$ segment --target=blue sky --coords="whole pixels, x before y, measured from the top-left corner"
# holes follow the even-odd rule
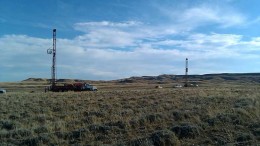
[[[256,0],[181,0],[98,0],[27,0],[0,0],[0,82],[11,81],[19,81],[31,77],[50,78],[51,56],[45,51],[52,46],[52,29],[57,28],[57,78],[69,78],[99,80],[109,80],[135,76],[169,74],[184,74],[185,57],[189,58],[189,74],[226,73],[259,72],[260,60],[260,34],[259,30],[260,16],[258,8],[260,1]]]

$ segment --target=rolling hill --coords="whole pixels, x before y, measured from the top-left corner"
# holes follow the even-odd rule
[[[214,74],[194,75],[188,75],[188,78],[189,82],[216,82],[245,82],[260,83],[260,73],[223,73],[219,74]],[[174,82],[183,82],[185,77],[184,75],[176,75],[162,74],[164,75],[154,76],[149,76],[131,77],[122,79],[107,81],[96,81],[77,79],[58,79],[57,82],[86,82],[90,83],[105,82],[127,83],[158,83],[160,84]],[[50,80],[51,79],[39,78],[28,78],[28,79],[21,81],[24,82],[49,82]]]

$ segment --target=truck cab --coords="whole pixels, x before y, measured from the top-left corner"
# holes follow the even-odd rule
[[[90,84],[84,83],[83,87],[82,85],[82,90],[89,91],[97,91],[97,87]]]

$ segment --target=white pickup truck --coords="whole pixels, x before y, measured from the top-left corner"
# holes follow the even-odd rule
[[[85,84],[82,88],[82,90],[89,91],[97,91],[98,90],[97,87],[90,84]]]
[[[0,94],[5,94],[6,92],[6,90],[5,89],[1,89],[0,87]]]

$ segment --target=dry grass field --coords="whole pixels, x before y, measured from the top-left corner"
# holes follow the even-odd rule
[[[43,85],[37,85],[3,83],[11,92],[0,95],[0,145],[65,145],[120,145],[141,146],[200,145],[260,145],[260,88],[259,84],[241,85],[230,84],[226,85],[210,86],[204,86],[193,88],[171,88],[170,84],[163,85],[164,89],[155,89],[153,84],[106,84],[102,83],[98,84],[99,92],[82,92],[44,93],[42,89]],[[31,89],[36,92],[30,93]]]

